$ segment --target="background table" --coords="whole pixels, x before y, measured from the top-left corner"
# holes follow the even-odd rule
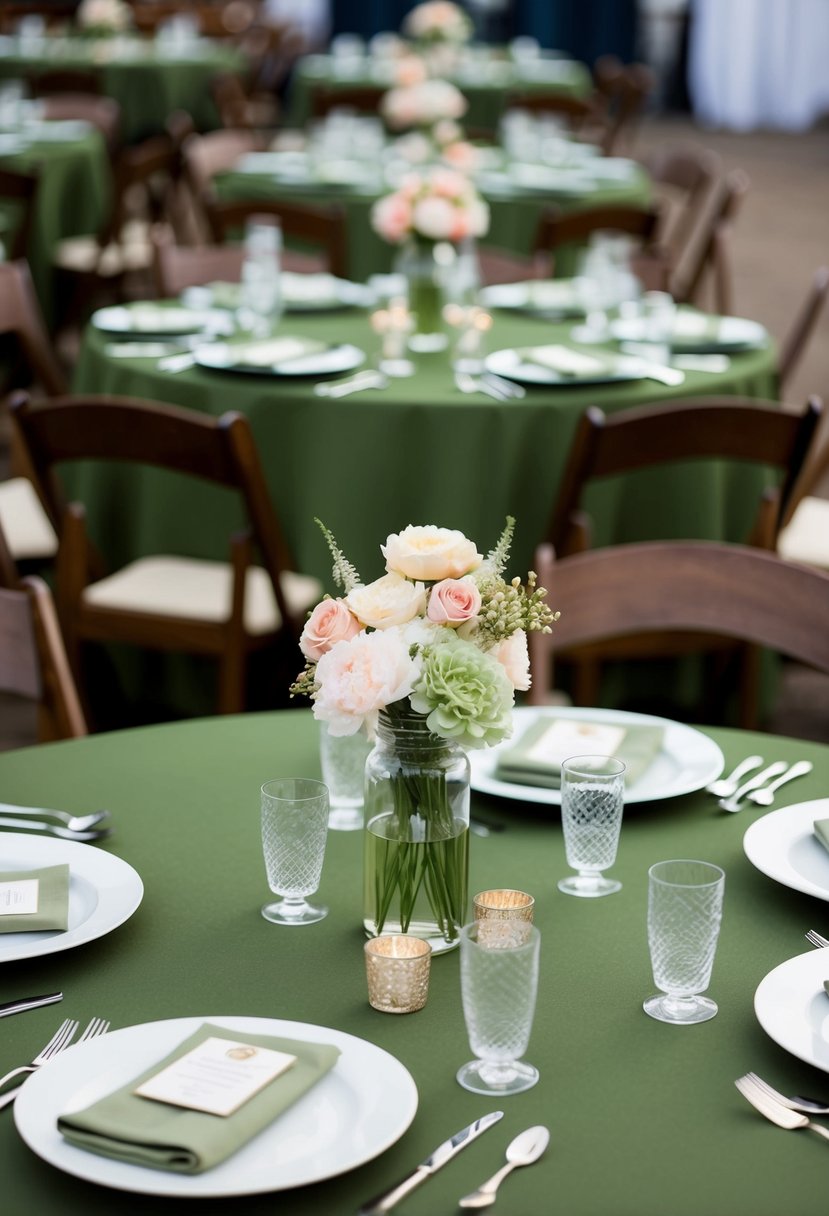
[[[134,865],[145,882],[145,899],[131,920],[107,937],[67,952],[5,965],[0,972],[0,1000],[62,989],[63,1004],[7,1018],[0,1041],[2,1071],[30,1058],[63,1018],[109,1017],[115,1027],[174,1017],[244,1015],[299,1020],[356,1034],[391,1052],[411,1071],[419,1091],[419,1110],[408,1133],[380,1158],[342,1177],[289,1193],[233,1201],[234,1213],[342,1216],[407,1172],[443,1139],[489,1109],[502,1108],[506,1117],[404,1202],[406,1216],[453,1212],[457,1200],[495,1170],[512,1135],[537,1122],[551,1127],[551,1144],[543,1161],[510,1177],[499,1200],[505,1211],[539,1214],[552,1209],[578,1216],[699,1216],[700,1212],[747,1216],[823,1216],[826,1205],[826,1149],[814,1136],[785,1134],[753,1111],[733,1087],[734,1078],[754,1069],[783,1091],[828,1094],[829,1076],[791,1057],[767,1038],[753,1017],[753,991],[777,964],[809,949],[802,935],[808,927],[825,928],[826,903],[781,887],[752,868],[742,853],[742,835],[760,811],[726,815],[703,793],[627,809],[614,873],[625,885],[614,897],[590,902],[566,897],[554,885],[567,870],[556,809],[473,796],[473,809],[505,824],[505,831],[472,840],[470,891],[511,885],[534,893],[542,938],[539,1001],[527,1058],[542,1070],[537,1087],[499,1103],[461,1090],[453,1076],[470,1055],[461,1012],[457,951],[434,959],[428,1005],[416,1015],[393,1017],[369,1009],[361,954],[361,833],[330,833],[319,897],[331,907],[328,919],[306,929],[274,928],[258,912],[268,897],[258,830],[258,785],[274,775],[318,775],[316,726],[307,711],[202,721],[107,735],[0,755],[0,784],[8,801],[83,811],[106,805],[114,813],[115,835],[101,847]],[[717,1018],[698,1027],[674,1027],[651,1021],[640,1006],[653,989],[646,939],[647,868],[668,857],[697,857],[722,865],[727,873],[723,926],[710,991],[720,1008]],[[69,1177],[40,1162],[19,1140],[8,1111],[0,1126],[0,1168],[7,1211],[53,1215],[147,1212],[147,1198],[112,1192]],[[815,772],[780,793],[781,806],[825,795],[829,773],[829,747],[717,729],[709,732],[724,750],[727,770],[751,751],[786,760],[812,759]],[[182,1212],[181,1202],[153,1198],[153,1212]],[[227,1213],[228,1201],[199,1203],[199,1214]]]
[[[211,129],[219,124],[210,89],[210,80],[219,73],[244,71],[246,60],[238,49],[205,39],[187,54],[168,53],[148,40],[96,40],[56,37],[45,39],[37,50],[21,51],[10,38],[0,39],[0,79],[26,77],[53,70],[100,71],[103,92],[116,100],[121,108],[121,135],[126,142],[132,142],[162,131],[167,118],[174,110],[183,109],[191,115],[198,129]]]

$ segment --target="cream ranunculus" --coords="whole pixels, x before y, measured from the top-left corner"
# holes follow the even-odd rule
[[[531,678],[527,636],[523,629],[519,629],[509,637],[503,640],[489,650],[489,654],[500,662],[512,684],[516,690],[525,691],[529,689],[531,684]]]
[[[391,534],[381,549],[386,560],[386,569],[412,579],[438,581],[448,578],[459,578],[475,569],[483,559],[472,542],[459,531],[428,525],[424,526],[410,526],[397,534]]]
[[[317,688],[313,695],[313,712],[316,719],[327,723],[329,734],[339,737],[354,734],[365,724],[369,735],[373,733],[380,709],[409,696],[419,675],[419,663],[410,657],[408,646],[396,631],[359,634],[351,640],[339,642],[320,658],[316,671]]]
[[[363,625],[380,630],[404,624],[425,611],[426,601],[424,584],[420,582],[411,582],[397,573],[389,573],[367,586],[354,588],[345,598],[346,605]]]

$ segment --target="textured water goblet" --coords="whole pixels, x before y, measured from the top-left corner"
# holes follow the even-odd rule
[[[282,925],[298,925],[314,923],[327,916],[328,908],[309,904],[306,898],[318,889],[324,857],[329,815],[329,796],[327,787],[321,782],[303,778],[278,778],[265,783],[261,789],[261,821],[263,850],[269,888],[282,899],[262,907],[262,916],[271,922]]]
[[[363,812],[365,761],[372,747],[366,736],[359,732],[353,735],[337,737],[330,734],[325,723],[320,723],[320,758],[323,781],[328,788],[330,809],[328,826],[330,830],[348,831],[359,830],[363,828]]]
[[[369,1000],[372,1007],[382,1012],[397,1014],[415,1012],[427,1003],[432,950],[428,942],[408,935],[382,935],[366,942],[364,948]]]
[[[620,881],[604,878],[602,872],[612,865],[616,857],[624,804],[624,764],[610,756],[580,756],[567,759],[561,766],[561,810],[567,863],[579,873],[558,881],[558,887],[563,893],[584,897],[600,897],[621,890]]]
[[[473,899],[474,917],[479,923],[479,940],[486,943],[523,944],[529,940],[529,927],[533,922],[535,898],[525,892],[512,889],[491,889],[477,894]]]
[[[681,859],[656,862],[649,871],[648,916],[648,938],[654,982],[661,991],[644,1001],[645,1012],[655,1019],[676,1024],[693,1024],[708,1020],[717,1014],[717,1004],[703,995],[709,985],[721,922],[725,877],[724,871],[714,864],[696,860]]]
[[[461,1067],[456,1075],[459,1084],[474,1093],[500,1095],[521,1092],[532,1087],[539,1079],[538,1069],[521,1059],[527,1048],[532,1027],[537,993],[541,934],[534,925],[526,925],[527,939],[518,944],[488,937],[483,922],[477,921],[462,928],[460,934],[462,1004],[470,1045],[476,1058]]]

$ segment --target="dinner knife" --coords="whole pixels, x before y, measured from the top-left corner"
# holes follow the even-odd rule
[[[360,1208],[358,1216],[382,1216],[419,1185],[438,1170],[480,1134],[498,1121],[503,1117],[503,1111],[493,1111],[475,1121],[445,1141],[438,1147],[406,1177],[395,1185],[369,1201]]]
[[[41,996],[23,998],[5,1003],[0,1005],[0,1018],[20,1012],[58,1002],[64,998],[62,992],[58,992]]]

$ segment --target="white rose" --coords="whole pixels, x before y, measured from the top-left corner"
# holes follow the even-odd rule
[[[511,683],[516,690],[525,691],[529,689],[531,681],[527,636],[524,630],[519,629],[509,637],[496,644],[488,653],[502,665]]]
[[[426,602],[425,589],[422,582],[411,582],[397,573],[389,573],[367,586],[354,588],[345,598],[346,605],[363,625],[381,630],[406,623],[425,611]]]
[[[391,534],[381,549],[386,560],[386,569],[412,579],[439,581],[446,578],[459,578],[476,569],[483,559],[477,551],[474,543],[466,538],[460,531],[437,527],[433,525],[421,526],[411,525],[398,534]]]
[[[445,240],[450,237],[454,229],[456,212],[455,207],[445,198],[427,197],[415,202],[412,214],[412,224],[413,228],[427,238],[435,240]]]

